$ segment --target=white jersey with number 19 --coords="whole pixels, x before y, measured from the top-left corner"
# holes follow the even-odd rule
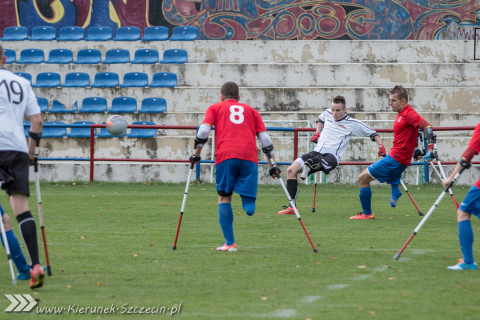
[[[23,123],[25,115],[30,116],[41,112],[36,98],[30,83],[28,80],[0,67],[0,150],[5,151],[18,151],[28,153],[27,141],[25,136]]]
[[[360,121],[354,119],[347,115],[342,119],[336,122],[332,115],[331,109],[328,109],[319,116],[318,121],[322,122],[324,126],[314,151],[324,154],[327,153],[334,155],[339,163],[342,155],[346,149],[349,141],[352,135],[361,136],[370,136],[377,132],[368,126]]]

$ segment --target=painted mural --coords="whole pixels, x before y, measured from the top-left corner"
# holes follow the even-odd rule
[[[30,30],[35,26],[49,25],[58,28],[74,25],[86,28],[94,26],[109,26],[115,29],[121,26],[137,26],[143,30],[146,26],[159,25],[167,26],[170,30],[177,26],[189,25],[199,27],[199,39],[238,40],[280,40],[351,39],[362,40],[379,39],[418,40],[453,39],[472,39],[475,27],[480,27],[480,0],[441,0],[437,1],[423,0],[354,0],[327,1],[273,0],[269,1],[257,0],[0,0],[0,31],[3,36],[3,29],[8,26],[26,26]]]

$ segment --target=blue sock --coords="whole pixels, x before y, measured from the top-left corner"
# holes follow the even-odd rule
[[[242,202],[242,206],[245,211],[247,215],[252,216],[255,212],[256,207],[255,203],[256,199],[252,197],[245,196],[241,196]]]
[[[370,187],[366,187],[368,188],[360,188],[360,190],[359,195],[362,208],[362,212],[366,215],[370,215],[372,213],[371,204],[372,192]]]
[[[15,264],[18,271],[18,272],[22,273],[29,272],[31,267],[27,264],[26,259],[21,248],[18,240],[13,231],[14,230],[8,230],[10,231],[6,231],[6,235],[12,259]],[[3,238],[4,237],[0,237],[2,241],[2,244],[4,247]]]
[[[474,238],[473,231],[471,225],[471,220],[464,220],[459,222],[458,223],[458,228],[460,245],[463,256],[464,262],[471,265],[474,261],[473,256],[473,244]]]
[[[230,203],[220,203],[218,207],[219,213],[219,220],[222,231],[225,238],[226,242],[227,245],[231,245],[235,243],[233,229],[233,211]]]
[[[400,191],[399,186],[398,184],[391,184],[391,191],[390,206],[392,207],[396,207],[398,199],[402,196],[402,192]]]

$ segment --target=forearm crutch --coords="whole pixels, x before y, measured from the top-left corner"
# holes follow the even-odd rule
[[[3,220],[3,219],[0,215],[0,228],[1,234],[6,252],[10,270],[12,280],[12,284],[16,285],[16,278],[14,270],[13,265],[11,254],[8,242],[4,225]]]
[[[424,214],[422,213],[413,199],[413,198],[407,188],[402,179],[400,179],[400,182],[405,191],[409,197],[411,201],[415,207],[419,216],[424,216]]]
[[[432,162],[432,165],[439,178],[441,181],[446,179],[446,176],[442,166],[441,167],[441,162],[440,162],[437,157],[437,161],[440,171],[439,173],[438,171],[434,164]],[[458,210],[459,206],[458,202],[456,200],[453,194],[453,192],[450,187],[450,189],[448,191],[457,210]]]
[[[294,202],[291,198],[289,193],[284,183],[279,174],[277,174],[277,177],[282,187],[291,207],[293,208],[294,212],[304,231],[314,251],[314,253],[318,253],[318,251],[315,246],[311,239],[307,230],[301,218]],[[273,167],[277,167],[272,157],[268,156],[270,162]]]
[[[313,201],[312,208],[311,212],[315,212],[316,211],[315,206],[316,208],[316,200],[317,184],[317,176],[318,175],[314,174],[314,186]]]
[[[46,238],[45,231],[45,227],[41,195],[40,189],[39,170],[38,158],[39,152],[39,142],[37,139],[36,143],[34,161],[35,181],[35,185],[37,202],[37,206],[38,210],[43,241],[46,261],[47,267],[47,273],[50,277],[52,274],[49,257]]]
[[[185,206],[188,193],[191,176],[193,171],[194,165],[192,162],[191,164],[188,175],[186,185],[183,199],[181,208],[179,220],[178,224],[175,238],[173,247],[171,248],[174,250],[176,250],[176,246],[179,234],[180,228]]]
[[[463,167],[462,168],[454,177],[447,187],[445,188],[437,199],[427,213],[422,219],[420,222],[414,230],[412,234],[398,252],[393,258],[397,261],[400,257],[400,256],[405,249],[409,244],[413,238],[420,230],[435,209],[440,203],[443,198],[448,191],[458,179],[460,175],[460,174],[467,168]]]

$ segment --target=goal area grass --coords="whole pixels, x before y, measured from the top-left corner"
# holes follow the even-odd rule
[[[186,184],[74,182],[41,183],[45,229],[52,272],[42,288],[31,291],[26,280],[12,286],[5,253],[0,260],[1,294],[30,294],[39,302],[31,312],[3,313],[10,303],[6,298],[0,299],[1,319],[59,318],[51,313],[60,313],[62,319],[137,319],[171,317],[187,319],[477,319],[480,311],[476,298],[480,292],[480,277],[478,271],[449,271],[445,267],[455,264],[461,256],[457,234],[456,211],[448,193],[398,260],[392,259],[422,219],[404,191],[395,209],[389,206],[390,191],[387,185],[372,186],[375,220],[351,220],[347,219],[361,210],[356,185],[322,184],[317,185],[316,212],[312,213],[313,186],[300,184],[297,202],[300,215],[318,251],[314,252],[296,216],[275,214],[288,202],[280,184],[259,185],[256,214],[250,217],[242,210],[240,197],[234,193],[232,205],[237,252],[218,252],[214,249],[224,241],[218,221],[217,196],[214,184],[194,181],[190,185],[176,250],[172,250]],[[426,213],[444,189],[437,185],[407,186],[420,209]],[[41,260],[45,263],[35,192],[30,198],[30,208],[37,221]],[[460,204],[470,186],[453,186],[453,193]],[[7,196],[3,192],[0,202],[8,213],[12,216]],[[478,236],[479,224],[476,218],[472,218],[473,233]],[[16,220],[12,218],[15,233],[23,245]],[[474,245],[474,256],[480,257],[477,239]],[[115,312],[99,312],[98,306]]]

